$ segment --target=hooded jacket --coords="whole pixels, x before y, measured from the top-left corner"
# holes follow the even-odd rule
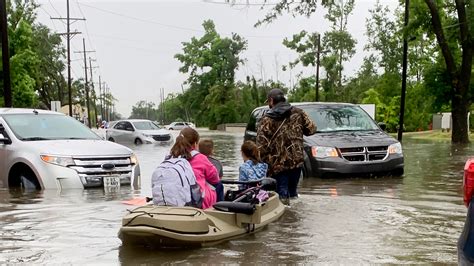
[[[219,178],[218,173],[215,167],[209,160],[206,156],[200,153],[198,153],[192,157],[192,158],[189,162],[191,165],[196,178],[196,182],[198,183],[201,188],[201,191],[203,195],[203,203],[202,208],[205,209],[210,208],[217,201],[217,197],[215,189],[211,184],[216,184],[220,182]],[[196,153],[193,149],[192,154]]]
[[[316,126],[306,113],[299,108],[292,106],[286,102],[280,102],[273,106],[265,115],[261,120],[257,132],[256,142],[259,149],[261,158],[269,167],[267,176],[272,176],[286,170],[302,167],[304,160],[303,139],[303,135],[308,136],[316,133]]]

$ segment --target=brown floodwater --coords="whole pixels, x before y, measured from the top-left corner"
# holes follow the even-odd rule
[[[403,145],[405,157],[405,177],[324,179],[306,178],[300,182],[300,198],[293,202],[280,219],[259,232],[210,247],[194,249],[169,249],[163,250],[123,247],[117,234],[121,225],[121,219],[131,207],[121,202],[134,197],[151,196],[150,177],[153,170],[169,150],[170,145],[154,145],[128,146],[134,149],[140,161],[142,173],[142,189],[134,192],[128,187],[123,187],[117,192],[105,192],[101,189],[55,191],[51,190],[27,194],[14,193],[7,190],[0,190],[0,264],[148,264],[167,263],[218,264],[222,263],[243,264],[310,264],[314,263],[335,264],[453,264],[457,263],[456,242],[462,230],[466,213],[462,200],[462,173],[464,162],[474,152],[474,146],[453,146],[448,142],[418,141],[405,138]],[[216,148],[216,157],[223,161],[225,178],[236,178],[241,160],[239,150],[243,134],[202,131],[200,136],[213,138]]]

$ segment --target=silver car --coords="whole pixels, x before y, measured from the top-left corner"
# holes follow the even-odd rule
[[[115,142],[126,143],[124,142],[134,143],[137,145],[148,143],[163,143],[170,142],[172,139],[170,132],[166,129],[162,128],[157,124],[149,120],[139,119],[130,119],[126,120],[119,120],[106,130],[106,139],[110,141]]]
[[[0,108],[0,188],[49,189],[61,189],[94,187],[115,188],[124,185],[131,185],[135,189],[140,188],[140,168],[136,157],[130,149],[124,146],[106,141],[102,139],[83,124],[72,118],[63,114],[50,111],[42,110],[11,108]]]

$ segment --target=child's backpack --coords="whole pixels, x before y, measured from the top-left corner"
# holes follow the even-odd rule
[[[184,158],[167,158],[156,168],[152,175],[152,187],[153,203],[157,205],[172,206],[190,206],[200,208],[202,208],[202,193],[199,185],[196,181],[196,178],[189,162]],[[194,157],[197,153],[196,151],[193,155]]]

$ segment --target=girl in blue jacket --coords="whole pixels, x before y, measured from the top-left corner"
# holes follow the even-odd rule
[[[253,141],[248,140],[243,143],[241,147],[241,152],[244,163],[240,165],[239,170],[239,181],[245,181],[258,180],[266,177],[268,166],[267,164],[261,161],[258,149],[256,145]]]

